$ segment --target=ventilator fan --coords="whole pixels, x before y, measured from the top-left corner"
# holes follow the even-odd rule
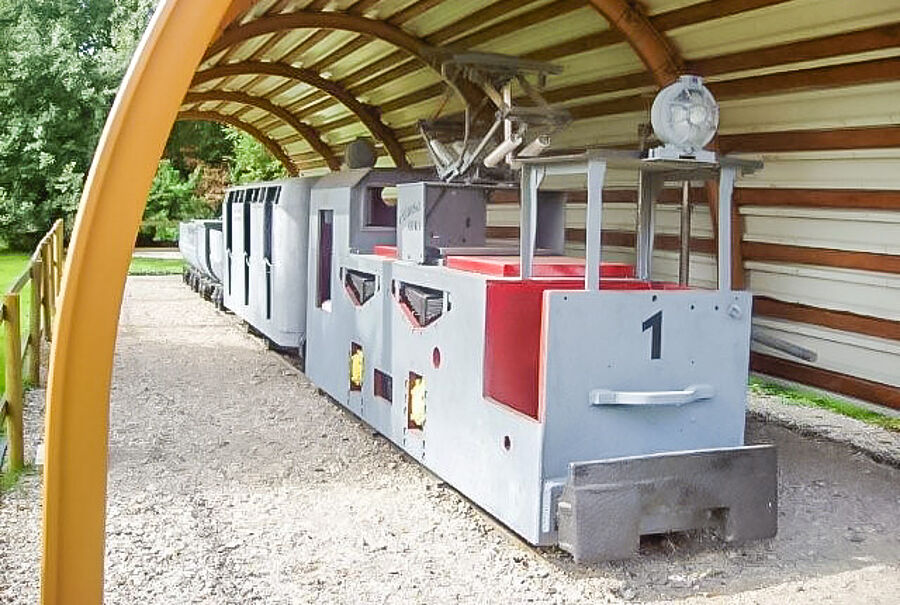
[[[717,130],[719,119],[719,111],[716,101],[699,76],[685,75],[672,84],[660,91],[654,100],[651,111],[651,122],[656,136],[666,145],[650,150],[650,157],[671,159],[678,158],[688,158],[702,160],[714,160],[714,153],[702,149],[711,141]]]

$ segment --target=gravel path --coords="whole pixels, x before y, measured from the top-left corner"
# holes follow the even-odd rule
[[[874,462],[848,446],[799,435],[766,420],[750,421],[750,439],[778,443],[780,459],[780,532],[775,540],[727,549],[710,537],[670,537],[645,542],[640,559],[579,569],[560,551],[529,548],[456,493],[330,401],[228,316],[217,312],[174,278],[131,278],[126,289],[112,393],[106,587],[106,603],[564,603],[673,600],[738,603],[895,603],[900,590],[900,471]],[[36,603],[39,571],[40,477],[33,473],[0,498],[0,603]],[[40,392],[32,394],[29,412],[30,442],[39,433]]]

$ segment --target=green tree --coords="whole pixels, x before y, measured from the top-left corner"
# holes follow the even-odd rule
[[[175,124],[167,142],[164,153],[164,157],[168,158],[176,168],[184,174],[188,174],[195,169],[198,164],[205,164],[215,166],[225,166],[233,151],[233,144],[228,132],[229,128],[217,123],[197,121],[180,121]]]
[[[12,247],[27,248],[58,218],[74,213],[88,166],[114,95],[140,34],[148,21],[153,4],[152,0],[0,0],[0,168],[0,238]]]
[[[211,216],[213,211],[196,193],[203,171],[199,166],[187,177],[174,167],[170,159],[161,160],[148,197],[142,225],[139,234],[139,243],[146,244],[153,242],[171,242],[177,240],[178,221],[185,218],[205,218]]]
[[[229,159],[231,181],[235,184],[239,184],[283,178],[287,176],[287,172],[281,163],[273,157],[263,145],[244,132],[229,128],[228,137],[232,140],[233,150],[232,155]]]

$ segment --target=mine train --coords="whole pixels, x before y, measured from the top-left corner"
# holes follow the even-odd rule
[[[560,546],[584,562],[632,557],[643,535],[710,527],[730,542],[769,537],[776,533],[776,460],[773,446],[743,444],[752,301],[749,292],[730,290],[729,221],[719,224],[719,288],[710,290],[651,280],[655,199],[665,184],[718,181],[719,216],[729,216],[734,177],[759,166],[729,157],[670,157],[618,151],[590,151],[573,155],[519,158],[516,165],[521,218],[518,242],[490,240],[486,225],[488,201],[502,184],[441,179],[435,171],[370,167],[229,188],[222,203],[222,221],[194,221],[182,226],[180,245],[187,261],[186,280],[247,323],[274,346],[300,354],[308,378],[324,392],[531,544]],[[636,263],[603,262],[600,247],[603,185],[610,172],[633,177],[638,189]],[[565,255],[566,199],[578,188],[587,193],[584,259]]]

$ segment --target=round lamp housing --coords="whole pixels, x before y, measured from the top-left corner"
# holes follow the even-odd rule
[[[719,109],[714,97],[704,85],[701,76],[683,75],[675,82],[660,91],[654,100],[651,110],[651,123],[656,136],[669,147],[678,150],[680,155],[693,155],[711,141],[717,131],[719,120]]]

